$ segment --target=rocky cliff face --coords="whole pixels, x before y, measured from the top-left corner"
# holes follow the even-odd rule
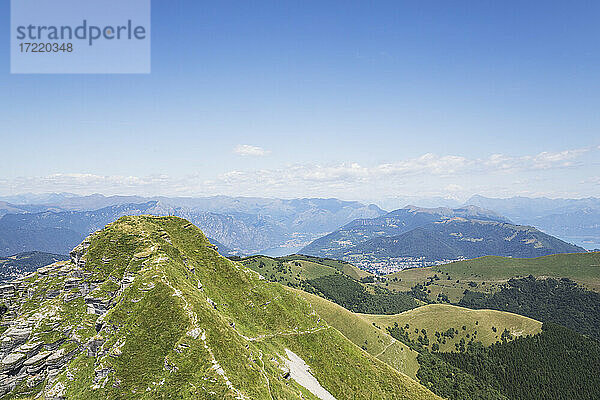
[[[322,388],[336,398],[420,399],[435,398],[430,392],[412,380],[366,354],[321,320],[308,303],[279,285],[266,282],[260,275],[220,256],[197,227],[178,217],[123,217],[92,235],[72,251],[70,260],[56,263],[0,287],[0,296],[6,310],[0,323],[3,331],[0,337],[0,396],[53,399],[115,399],[132,398],[231,399],[316,398],[311,389],[290,371],[290,352],[311,367],[309,372]]]
[[[52,385],[69,361],[83,352],[91,356],[101,355],[101,348],[105,341],[100,332],[103,326],[103,316],[113,306],[117,297],[133,280],[132,276],[124,275],[121,280],[110,280],[95,279],[94,273],[85,270],[85,253],[91,242],[85,241],[71,252],[71,259],[67,262],[60,262],[41,268],[37,272],[4,285],[0,286],[0,298],[8,309],[4,315],[0,326],[6,329],[0,337],[0,397],[20,386],[26,391],[37,386],[46,380],[51,384],[44,393],[47,399],[64,398],[64,385],[59,382]],[[93,326],[78,326],[62,316],[66,308],[73,309],[85,304],[85,312],[96,320]],[[94,371],[94,381],[98,382],[108,371],[101,368]],[[26,311],[41,303],[46,303],[45,307],[35,309],[35,313]],[[104,290],[107,284],[117,289],[113,291]]]

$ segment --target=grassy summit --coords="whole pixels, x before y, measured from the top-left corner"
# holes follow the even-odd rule
[[[420,343],[430,350],[437,344],[435,349],[439,351],[457,351],[461,342],[466,343],[473,341],[481,342],[485,347],[502,341],[502,334],[505,330],[510,333],[511,337],[534,335],[541,332],[542,323],[527,317],[511,313],[493,310],[475,310],[444,304],[431,304],[395,315],[361,315],[364,319],[379,326],[392,327],[395,323],[407,333],[410,340]]]
[[[220,256],[198,228],[180,218],[140,216],[123,218],[92,235],[76,248],[71,261],[56,263],[2,289],[8,307],[1,324],[9,327],[3,335],[2,388],[18,398],[34,398],[42,391],[47,398],[92,399],[162,398],[193,399],[316,399],[309,384],[300,385],[290,370],[291,351],[308,365],[317,385],[338,399],[428,399],[437,397],[411,379],[363,351],[324,321],[308,302],[279,284],[267,282],[259,274]]]

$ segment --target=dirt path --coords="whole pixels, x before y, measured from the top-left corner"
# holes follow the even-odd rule
[[[392,338],[392,342],[386,346],[385,347],[381,352],[374,356],[377,358],[387,351],[392,345],[396,343],[396,339]]]
[[[329,328],[325,326],[321,326],[307,330],[301,331],[284,331],[278,332],[271,334],[261,335],[254,337],[248,337],[242,334],[234,328],[234,329],[238,335],[248,341],[260,341],[265,339],[269,339],[274,337],[285,336],[292,336],[308,334],[314,333]]]
[[[220,375],[228,388],[236,394],[236,399],[245,400],[250,400],[249,398],[236,388],[233,385],[227,376],[225,372],[216,359],[212,350],[208,345],[205,331],[198,327],[198,317],[181,291],[171,285],[167,277],[163,274],[162,279],[163,283],[173,290],[173,296],[180,298],[184,304],[184,309],[188,315],[192,325],[192,329],[186,333],[187,335],[195,339],[199,338],[203,342],[203,346],[207,351],[209,353],[212,365],[212,369],[214,369],[218,375]]]

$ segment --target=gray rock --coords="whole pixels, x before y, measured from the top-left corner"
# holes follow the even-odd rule
[[[73,249],[70,253],[70,256],[71,260],[77,267],[82,268],[85,266],[85,260],[83,260],[83,258],[87,251],[90,245],[90,243],[87,239]]]
[[[85,302],[87,306],[87,313],[90,314],[103,315],[108,309],[110,300],[99,298],[95,298],[90,296],[85,298]]]
[[[1,342],[0,343],[0,351],[5,354],[10,352],[12,349],[16,347],[16,345],[14,339],[10,337],[6,336],[7,337],[3,337]]]
[[[35,374],[45,368],[47,358],[53,353],[49,351],[44,351],[26,360],[23,364],[26,368],[27,373],[31,375]]]
[[[67,353],[63,347],[50,355],[46,360],[46,365],[50,371],[50,369],[59,369],[63,367],[81,348],[77,348]]]
[[[17,383],[17,378],[14,376],[9,376],[5,374],[0,374],[0,396],[3,396],[13,390]]]
[[[96,369],[94,372],[95,375],[93,381],[96,385],[97,384],[103,379],[107,377],[110,373],[114,372],[114,369],[110,368],[99,368],[101,369]]]
[[[105,341],[105,339],[101,337],[96,336],[88,341],[84,346],[86,348],[88,357],[89,356],[96,357],[98,353],[98,351]]]
[[[79,288],[80,282],[83,280],[80,278],[67,278],[65,281],[65,290],[70,290],[74,288]]]
[[[47,400],[61,400],[65,399],[65,395],[66,387],[62,382],[57,382],[56,384],[51,387],[47,386],[45,391],[44,392],[44,399]]]
[[[29,376],[27,379],[27,386],[30,388],[32,388],[38,385],[43,382],[45,378],[44,374],[35,374],[37,375]]]
[[[64,343],[65,339],[63,338],[64,339],[59,339],[58,341],[51,343],[46,343],[43,345],[44,349],[45,350],[50,351],[54,351],[56,350]]]
[[[49,368],[59,368],[63,366],[66,362],[67,360],[67,354],[64,348],[62,348],[49,355],[46,359],[46,366]]]
[[[31,333],[31,328],[11,327],[5,331],[4,335],[13,339],[13,340],[16,345],[20,345],[25,343],[29,337]]]
[[[6,284],[4,285],[0,285],[0,296],[1,298],[5,298],[12,297],[13,296],[15,292],[15,288],[14,285],[10,284]]]
[[[17,350],[17,351],[25,354],[28,358],[33,356],[38,353],[41,348],[42,348],[43,344],[42,342],[30,342],[20,346]]]
[[[0,367],[2,371],[13,371],[21,367],[26,359],[25,354],[15,352],[8,355],[4,357],[0,363]]]

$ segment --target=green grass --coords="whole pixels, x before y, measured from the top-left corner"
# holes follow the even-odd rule
[[[491,293],[499,290],[510,278],[527,276],[532,275],[539,278],[549,277],[558,278],[570,278],[586,289],[600,292],[600,252],[588,253],[559,254],[535,258],[512,258],[489,256],[463,261],[456,262],[436,267],[408,269],[387,276],[387,288],[396,291],[406,291],[418,284],[426,285],[431,300],[436,300],[439,293],[446,294],[451,302],[458,302],[462,297],[465,290],[477,291]]]
[[[294,255],[276,258],[259,255],[249,257],[241,260],[240,263],[257,272],[269,280],[293,287],[300,287],[303,281],[310,280],[330,275],[341,274],[345,275],[353,279],[358,280],[365,277],[372,276],[369,272],[361,270],[351,264],[341,261],[315,257],[300,255]]]
[[[419,336],[424,337],[423,329],[426,333],[430,343],[427,347],[430,351],[434,343],[438,343],[440,351],[456,351],[455,344],[459,344],[462,338],[467,344],[471,339],[481,342],[485,347],[501,340],[502,332],[506,329],[514,336],[534,335],[540,332],[542,323],[532,319],[515,314],[492,310],[472,310],[456,306],[441,304],[426,305],[397,315],[360,315],[364,320],[382,327],[391,327],[396,323],[407,331],[411,340],[418,341]],[[451,337],[441,335],[452,328],[455,332]],[[440,332],[441,342],[437,340],[436,332]]]
[[[220,256],[198,228],[177,217],[123,217],[91,236],[85,259],[86,280],[100,284],[90,295],[110,300],[112,307],[102,318],[102,329],[97,333],[98,316],[88,313],[82,298],[64,302],[65,292],[51,299],[44,299],[48,291],[62,286],[66,277],[60,274],[36,275],[28,279],[32,295],[20,314],[21,319],[43,314],[32,336],[32,340],[44,339],[53,342],[62,338],[67,339],[61,346],[66,350],[81,348],[92,338],[104,340],[100,353],[94,357],[83,351],[79,351],[57,378],[67,388],[66,397],[70,399],[233,399],[238,397],[252,399],[315,399],[307,390],[285,376],[283,369],[286,347],[304,359],[319,382],[338,399],[428,399],[437,397],[415,381],[359,348],[326,322],[305,299],[279,283],[269,282],[248,268]],[[339,274],[336,268],[306,260],[291,261],[296,272],[318,277],[327,268]],[[134,277],[133,283],[125,289],[119,284],[125,275]],[[95,372],[101,369],[110,371],[106,377],[94,381]]]
[[[286,261],[309,261],[314,263],[331,267],[344,274],[354,279],[359,280],[366,277],[373,276],[373,274],[367,271],[362,270],[350,263],[343,261],[325,258],[309,256],[305,255],[299,255],[297,254],[284,257],[281,257],[281,260]]]
[[[351,341],[365,351],[410,377],[415,378],[419,366],[416,360],[418,354],[407,346],[391,337],[386,330],[376,326],[362,318],[361,315],[353,313],[340,306],[321,297],[303,291],[289,288],[294,292],[308,301],[316,312],[331,326],[335,328]]]
[[[590,253],[560,254],[528,259],[496,257],[491,256],[453,263],[435,268],[434,271],[447,272],[453,277],[482,281],[486,280],[500,282],[511,278],[532,275],[536,277],[570,278],[590,290],[600,291],[600,252]]]

